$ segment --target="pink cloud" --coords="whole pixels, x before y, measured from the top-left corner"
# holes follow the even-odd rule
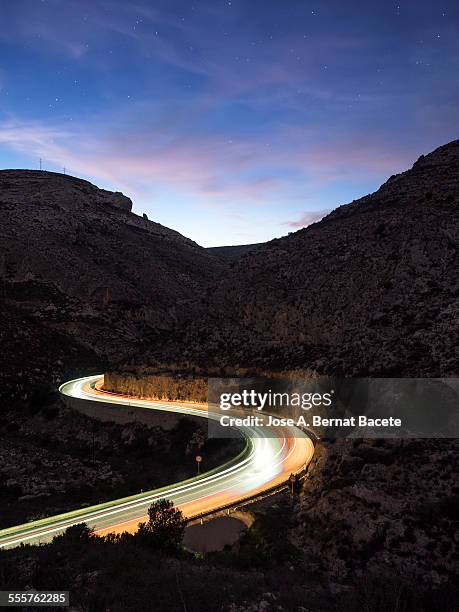
[[[124,122],[115,117],[89,122],[83,128],[49,124],[40,122],[23,122],[12,117],[0,123],[0,144],[33,157],[41,157],[59,168],[66,166],[70,172],[103,181],[135,198],[159,191],[169,191],[203,206],[227,205],[232,206],[261,205],[280,200],[286,201],[311,199],[325,185],[339,181],[356,181],[360,175],[383,178],[404,167],[412,156],[408,152],[394,151],[371,139],[355,135],[351,145],[346,135],[325,140],[315,128],[281,129],[270,134],[268,144],[265,136],[229,140],[222,134],[207,134],[199,136],[188,132],[185,124],[181,125],[179,117],[175,127],[166,117],[159,122],[145,127],[144,120]],[[301,227],[316,220],[308,215],[323,215],[327,211],[317,211],[286,224],[292,227]],[[118,126],[118,132],[113,132],[113,126]],[[140,107],[139,117],[145,116]]]
[[[282,224],[295,229],[306,227],[320,220],[328,214],[333,209],[323,209],[325,210],[313,211],[305,211],[298,220],[286,222]]]
[[[67,167],[71,174],[79,174],[107,182],[135,197],[143,195],[153,188],[170,188],[187,193],[189,197],[200,198],[203,202],[229,202],[236,205],[241,200],[264,201],[283,185],[282,180],[269,176],[243,177],[242,170],[251,170],[253,157],[247,154],[244,147],[235,146],[232,151],[225,151],[220,142],[212,138],[196,140],[183,137],[164,139],[161,134],[157,134],[157,143],[153,145],[149,137],[143,143],[133,132],[109,137],[97,136],[89,130],[51,126],[37,122],[20,122],[11,118],[0,123],[0,144],[37,158],[42,157],[47,166]]]

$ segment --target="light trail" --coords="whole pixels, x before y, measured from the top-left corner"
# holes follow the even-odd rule
[[[146,520],[148,508],[153,501],[163,498],[171,499],[187,518],[197,517],[256,495],[286,482],[292,473],[298,473],[307,466],[313,456],[314,448],[312,441],[304,432],[294,427],[276,427],[277,436],[273,438],[273,428],[243,426],[238,429],[246,441],[246,447],[242,453],[219,467],[188,480],[150,491],[8,528],[0,531],[0,547],[13,547],[23,543],[36,543],[47,542],[70,526],[84,522],[99,534],[124,531],[136,531],[139,521]],[[61,394],[81,400],[92,401],[144,409],[158,410],[219,420],[221,415],[208,410],[207,405],[148,400],[103,392],[99,387],[103,377],[93,376],[69,381],[60,387]]]

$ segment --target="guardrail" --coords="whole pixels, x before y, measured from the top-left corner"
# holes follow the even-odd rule
[[[231,510],[235,511],[250,504],[258,502],[289,489],[289,478],[283,482],[276,485],[257,494],[240,499],[236,502],[229,504],[227,504],[204,513],[199,513],[192,516],[186,517],[186,523],[190,523],[199,520],[203,523],[203,520],[212,516],[227,511],[229,515]],[[304,479],[307,473],[308,468],[308,464],[292,474],[300,480]]]

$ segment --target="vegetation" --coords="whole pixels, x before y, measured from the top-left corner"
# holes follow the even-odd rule
[[[318,375],[313,371],[306,369],[299,369],[272,371],[266,371],[261,369],[233,368],[226,367],[205,369],[189,363],[181,364],[164,364],[153,369],[133,366],[127,367],[121,371],[111,371],[105,373],[103,387],[106,391],[160,400],[179,401],[188,401],[202,403],[207,402],[208,392],[208,385],[207,380],[209,376],[220,377],[236,376],[241,377],[254,377],[291,380],[305,378],[314,378]]]
[[[122,374],[115,372],[109,372],[104,375],[104,389],[108,391],[142,397],[146,397],[159,400],[180,401],[191,401],[203,403],[207,402],[207,381],[202,378],[195,378],[188,376],[156,375],[150,374],[139,377],[129,374]]]
[[[153,609],[158,612],[207,612],[237,610],[267,610],[341,612],[360,610],[368,612],[385,612],[391,610],[402,612],[429,612],[433,609],[452,610],[459,594],[450,582],[435,589],[426,584],[423,589],[396,576],[367,574],[333,594],[329,584],[315,568],[310,559],[285,537],[285,531],[278,528],[281,521],[286,523],[287,530],[293,526],[291,500],[284,495],[277,503],[256,512],[256,520],[242,541],[232,549],[203,556],[190,554],[180,546],[183,529],[183,518],[168,500],[161,500],[150,506],[148,522],[134,534],[128,533],[98,537],[85,524],[75,525],[47,545],[22,547],[10,550],[0,550],[0,589],[70,590],[71,608],[87,612],[97,611],[126,612]]]
[[[149,520],[145,522],[140,523],[137,536],[145,541],[146,544],[157,550],[170,551],[174,551],[178,549],[183,539],[185,524],[185,520],[181,511],[175,508],[172,501],[164,499],[160,499],[152,504],[148,511]]]

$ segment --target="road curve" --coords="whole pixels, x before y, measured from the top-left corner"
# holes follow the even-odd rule
[[[238,429],[247,442],[243,453],[219,467],[193,478],[158,489],[84,508],[9,528],[0,531],[0,547],[13,547],[20,544],[47,542],[70,526],[84,521],[99,534],[105,534],[110,532],[135,531],[140,521],[145,520],[148,507],[154,501],[161,498],[171,499],[187,518],[192,518],[254,496],[285,482],[291,474],[302,471],[313,457],[314,447],[310,438],[296,427],[277,427],[273,438],[273,427],[269,433],[262,427],[242,427]],[[221,416],[208,410],[207,405],[155,401],[106,393],[99,389],[103,376],[92,376],[69,381],[60,387],[61,394],[85,400],[178,413],[215,419]]]

